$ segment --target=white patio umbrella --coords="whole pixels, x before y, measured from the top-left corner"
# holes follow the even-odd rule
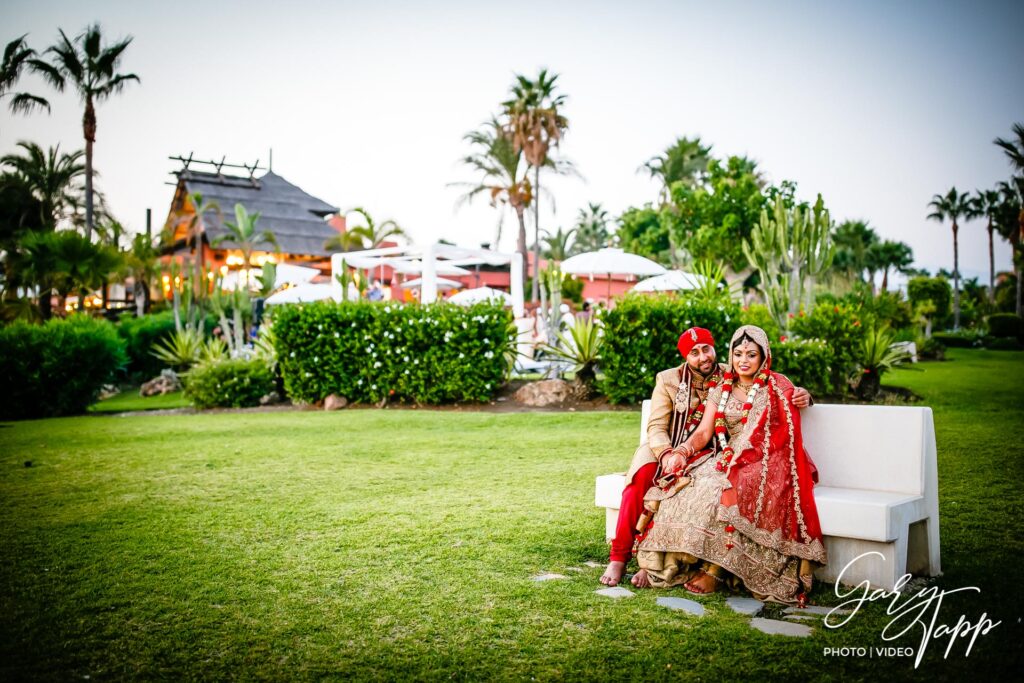
[[[438,289],[457,289],[465,286],[460,282],[443,278],[436,278],[436,285]],[[421,277],[401,283],[402,288],[418,288],[422,287],[423,281]]]
[[[651,276],[664,274],[667,270],[658,263],[639,255],[626,252],[622,249],[609,247],[576,255],[567,259],[561,263],[561,272],[579,275],[586,275],[592,277],[596,275],[605,275],[608,279],[608,299],[610,299],[611,281],[611,275],[616,274],[642,275]]]
[[[272,305],[290,303],[310,302],[331,299],[331,284],[322,284],[304,283],[299,285],[282,290],[272,295],[266,299],[265,305]]]
[[[416,260],[403,260],[391,259],[388,264],[395,270],[404,274],[421,274],[423,271],[423,265],[422,261]],[[469,275],[472,271],[456,265],[452,265],[440,260],[435,262],[435,273],[438,275]]]
[[[700,287],[703,283],[703,277],[695,274],[677,270],[670,270],[662,274],[642,280],[633,287],[633,291],[644,292],[652,292],[690,290]]]
[[[504,305],[512,306],[512,297],[506,292],[485,286],[476,288],[465,290],[451,296],[447,301],[460,305],[469,306],[481,302],[491,300],[499,300]]]

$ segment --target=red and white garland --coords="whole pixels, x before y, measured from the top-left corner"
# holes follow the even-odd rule
[[[731,468],[735,454],[732,448],[727,442],[726,438],[727,430],[725,416],[725,408],[731,394],[734,375],[730,372],[726,372],[723,379],[722,391],[715,415],[714,430],[722,454],[716,464],[718,471],[727,473]],[[757,375],[751,388],[748,392],[742,410],[741,424],[746,425],[753,402],[758,390],[764,386],[767,379],[767,373],[763,371]]]

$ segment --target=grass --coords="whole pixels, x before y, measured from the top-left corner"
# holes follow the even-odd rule
[[[191,404],[180,391],[146,397],[140,396],[137,388],[131,388],[104,400],[98,402],[89,407],[89,412],[96,413],[113,413],[187,407]]]
[[[593,476],[624,468],[635,445],[639,413],[502,414],[414,411],[296,412],[69,418],[8,424],[0,428],[0,615],[0,674],[5,679],[375,679],[643,680],[668,674],[686,680],[927,678],[1002,677],[1021,668],[1019,563],[1024,535],[1019,407],[1024,399],[1024,354],[955,350],[949,362],[927,364],[923,372],[896,371],[885,379],[923,395],[935,410],[939,446],[944,588],[979,586],[981,595],[952,594],[943,602],[940,623],[986,613],[1004,623],[977,641],[969,658],[962,639],[943,660],[946,638],[934,640],[917,671],[911,660],[824,656],[824,648],[916,645],[919,636],[883,643],[884,605],[873,603],[841,630],[818,629],[804,640],[759,634],[715,596],[702,599],[710,614],[699,619],[656,607],[658,595],[686,595],[677,590],[614,601],[594,595],[600,571],[582,563],[606,561],[602,511],[593,507]],[[541,572],[560,572],[570,579],[540,583],[529,580]],[[821,604],[838,601],[823,584],[812,597]]]

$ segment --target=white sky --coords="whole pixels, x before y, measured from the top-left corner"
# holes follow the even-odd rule
[[[804,200],[822,193],[834,219],[865,218],[884,237],[912,245],[919,267],[952,267],[952,230],[924,219],[934,193],[990,187],[1010,174],[1003,154],[991,142],[1024,118],[1024,47],[1017,34],[1024,21],[1024,2],[774,3],[604,2],[289,2],[71,2],[7,0],[0,7],[3,43],[28,31],[30,45],[40,50],[53,43],[59,26],[72,35],[96,19],[110,37],[135,36],[121,67],[143,79],[98,109],[97,169],[114,213],[129,229],[142,230],[147,206],[160,227],[172,197],[169,155],[266,162],[268,148],[274,149],[274,170],[312,194],[344,208],[364,206],[379,220],[394,218],[421,244],[441,237],[469,246],[493,240],[497,214],[482,197],[477,205],[454,211],[459,191],[446,183],[472,179],[456,162],[468,151],[461,137],[497,111],[516,72],[532,75],[543,65],[558,73],[571,127],[563,148],[587,180],[553,180],[558,212],[542,207],[541,228],[569,227],[587,201],[600,201],[612,214],[657,198],[657,187],[635,169],[681,135],[700,135],[719,155],[746,154],[756,159],[771,181],[796,180]],[[50,98],[54,113],[16,117],[0,111],[0,153],[8,153],[21,138],[69,149],[82,147],[80,106],[71,95],[55,95],[33,77],[21,85]],[[961,227],[961,271],[987,281],[987,238],[981,221]],[[1001,241],[996,249],[997,269],[1010,268],[1010,249]],[[513,249],[514,219],[508,218],[501,247]]]

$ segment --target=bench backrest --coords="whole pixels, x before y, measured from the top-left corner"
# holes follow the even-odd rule
[[[934,471],[935,441],[931,408],[826,404],[817,404],[801,411],[801,421],[805,446],[819,472],[819,485],[824,486],[904,493],[922,495],[926,489],[926,476],[930,468]],[[649,401],[645,401],[642,408],[641,443],[646,442],[646,426],[650,411]]]

